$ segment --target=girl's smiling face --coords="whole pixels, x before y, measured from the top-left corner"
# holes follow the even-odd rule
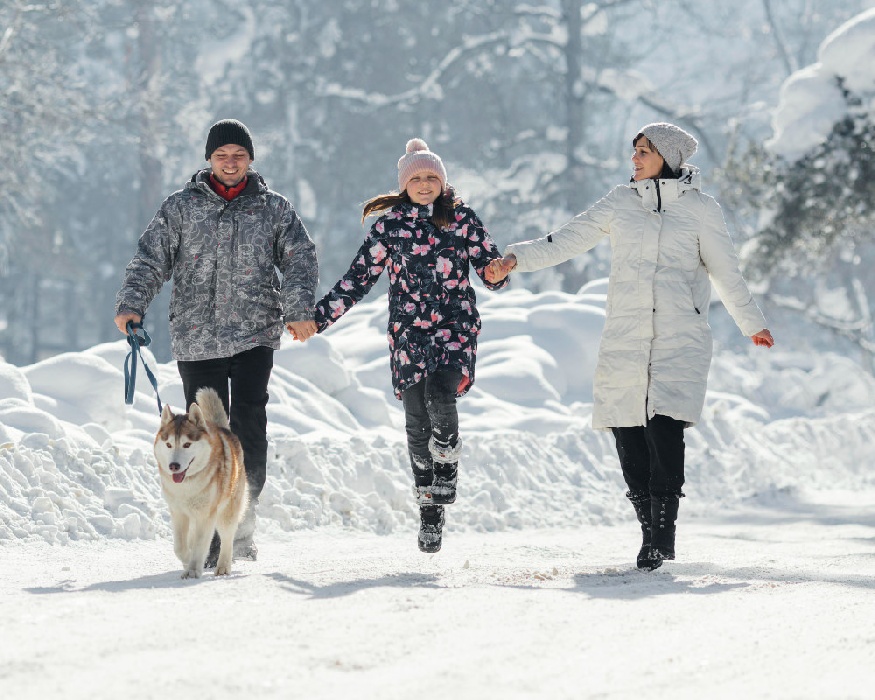
[[[635,144],[632,159],[634,169],[633,174],[633,180],[637,181],[652,178],[657,178],[663,169],[664,160],[646,138],[642,136]]]
[[[406,191],[411,201],[419,205],[430,205],[439,197],[442,191],[441,181],[439,177],[430,171],[420,171],[408,180],[406,187]]]

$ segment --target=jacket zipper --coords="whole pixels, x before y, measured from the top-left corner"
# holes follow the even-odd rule
[[[657,211],[661,213],[661,193],[658,179],[654,180],[657,197]]]

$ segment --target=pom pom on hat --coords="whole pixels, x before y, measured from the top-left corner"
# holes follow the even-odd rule
[[[640,131],[653,145],[671,169],[677,172],[697,150],[698,142],[691,134],[672,124],[664,122],[647,124]]]
[[[428,145],[423,139],[419,138],[413,138],[408,141],[406,145],[406,153],[411,153],[421,151],[428,151]]]
[[[439,156],[429,150],[426,142],[420,138],[411,138],[406,145],[406,153],[398,160],[398,176],[399,192],[405,191],[407,184],[412,177],[420,172],[427,172],[432,173],[440,179],[442,190],[446,189],[447,181],[447,175],[446,170]]]

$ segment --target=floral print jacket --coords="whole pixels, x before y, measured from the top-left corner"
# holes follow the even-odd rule
[[[476,213],[461,202],[456,202],[454,223],[440,230],[431,220],[432,205],[398,204],[376,220],[347,272],[316,305],[315,319],[320,333],[336,321],[366,295],[386,269],[389,276],[389,317],[388,334],[393,387],[397,396],[439,368],[452,368],[462,372],[463,379],[457,390],[457,396],[465,395],[473,383],[477,340],[481,325],[476,306],[476,297],[469,278],[469,265],[473,267],[488,289],[500,289],[507,285],[507,279],[497,284],[487,283],[484,276],[489,261],[502,257]]]

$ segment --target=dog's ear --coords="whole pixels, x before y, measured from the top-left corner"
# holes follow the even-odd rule
[[[201,409],[197,403],[192,403],[188,413],[189,419],[193,424],[199,428],[204,429],[206,428],[206,423]]]
[[[168,424],[173,421],[174,415],[169,405],[165,404],[163,407],[161,415],[161,425],[163,426]]]

